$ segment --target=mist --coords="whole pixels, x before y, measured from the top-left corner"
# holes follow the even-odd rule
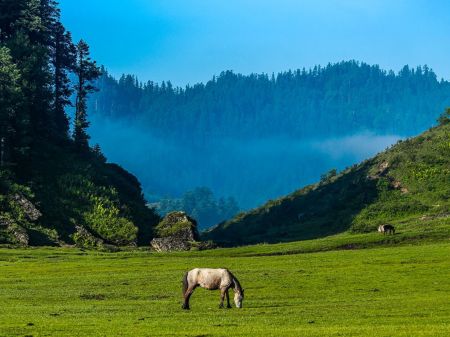
[[[247,141],[228,139],[213,140],[204,145],[185,144],[170,140],[158,138],[130,122],[120,122],[97,116],[91,120],[90,133],[92,137],[91,144],[99,144],[103,152],[111,162],[117,162],[138,177],[142,184],[146,197],[150,201],[156,201],[162,198],[172,198],[181,196],[185,192],[200,186],[207,186],[219,197],[233,196],[243,210],[255,207],[270,199],[277,198],[318,180],[322,174],[334,168],[339,170],[368,158],[398,141],[401,137],[397,135],[376,135],[368,132],[340,138],[314,139],[303,141],[285,138],[270,138]]]

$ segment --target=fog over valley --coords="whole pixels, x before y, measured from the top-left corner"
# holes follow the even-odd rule
[[[200,186],[210,187],[217,196],[234,196],[242,209],[255,207],[267,200],[286,194],[305,185],[319,180],[321,175],[334,168],[339,170],[365,159],[393,144],[402,137],[395,135],[376,135],[368,132],[339,138],[332,137],[321,139],[298,140],[286,138],[270,138],[241,141],[230,139],[216,140],[210,143],[196,146],[159,138],[129,122],[113,120],[99,116],[92,118],[90,131],[93,144],[98,143],[109,160],[116,162],[126,167],[141,180],[147,198],[152,202],[164,197],[179,197],[185,192]]]

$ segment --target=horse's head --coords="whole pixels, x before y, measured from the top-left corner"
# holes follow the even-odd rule
[[[235,304],[237,308],[242,308],[242,304],[244,297],[244,289],[235,292],[234,299]]]

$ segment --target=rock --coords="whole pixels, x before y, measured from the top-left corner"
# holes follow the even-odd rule
[[[151,241],[151,246],[154,250],[158,252],[179,251],[186,251],[191,249],[191,245],[190,242],[182,240],[182,239],[171,236],[170,237],[162,238],[156,238]]]
[[[36,208],[34,204],[24,197],[23,195],[17,193],[13,195],[12,194],[11,199],[16,203],[17,203],[24,213],[28,220],[33,221],[37,221],[42,215],[42,213]]]
[[[153,249],[159,252],[174,251],[185,251],[200,246],[199,239],[199,235],[197,227],[197,223],[194,219],[190,217],[184,212],[173,212],[166,215],[156,228],[156,233],[158,237],[153,239],[150,244]]]
[[[390,166],[388,162],[385,161],[381,163],[378,166],[376,173],[373,175],[368,175],[368,177],[366,177],[370,180],[376,180],[387,175]]]

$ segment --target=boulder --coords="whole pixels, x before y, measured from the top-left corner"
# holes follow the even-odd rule
[[[151,247],[158,252],[175,251],[182,251],[189,250],[194,247],[199,240],[199,235],[197,227],[197,223],[194,219],[190,217],[184,212],[179,211],[177,212],[173,212],[166,215],[156,228],[155,232],[158,237],[153,239],[151,242]]]
[[[182,239],[171,236],[172,237],[160,238],[154,238],[151,242],[151,248],[158,252],[181,251],[187,251],[191,249],[191,243],[187,241],[183,241]]]

